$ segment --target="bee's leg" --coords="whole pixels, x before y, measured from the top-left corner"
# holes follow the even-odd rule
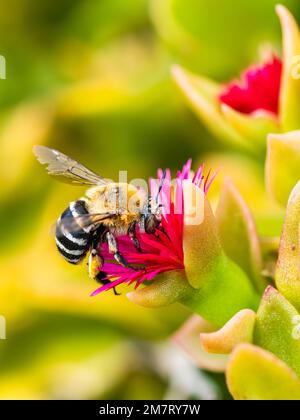
[[[104,285],[110,283],[110,280],[106,279],[106,274],[102,271],[101,270],[102,265],[104,264],[104,260],[102,256],[99,254],[95,248],[92,248],[90,252],[88,264],[89,274],[90,278],[91,278]],[[115,295],[119,295],[120,294],[116,292],[115,286],[113,289]]]
[[[163,235],[166,235],[168,239],[170,239],[169,236],[163,226],[160,225],[157,229],[163,233],[165,234]]]
[[[92,236],[91,247],[93,249],[98,250],[99,247],[103,241],[104,238],[107,231],[107,230],[102,227],[104,226],[100,226],[97,230],[95,230]]]
[[[115,237],[111,232],[107,232],[106,235],[106,239],[108,244],[109,250],[110,253],[114,255],[115,260],[121,265],[124,267],[129,268],[133,270],[137,270],[138,269],[129,265],[129,264],[120,252],[119,253],[117,242]]]
[[[99,273],[101,268],[104,263],[103,257],[99,254],[95,248],[92,248],[90,251],[89,260],[88,258],[88,263],[89,277],[93,279],[96,279],[98,274]]]
[[[96,281],[101,284],[104,285],[111,283],[111,281],[107,279],[106,278],[106,273],[102,271],[99,271],[95,278]],[[118,296],[122,295],[116,291],[116,287],[113,287],[114,294],[117,296]]]
[[[128,263],[121,253],[119,252],[116,239],[114,235],[110,232],[107,232],[106,235],[106,239],[108,244],[109,250],[110,253],[114,255],[115,260],[121,265],[127,268],[129,268],[129,264]]]
[[[138,252],[142,253],[142,250],[138,239],[136,235],[136,230],[137,222],[135,221],[133,221],[129,226],[128,230],[128,234],[132,241],[134,245]]]

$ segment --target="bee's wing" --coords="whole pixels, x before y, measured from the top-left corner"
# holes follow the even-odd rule
[[[63,232],[66,231],[74,233],[79,232],[83,229],[96,229],[103,221],[114,217],[114,214],[110,213],[97,213],[93,214],[86,214],[74,217],[70,216],[71,217],[65,217],[62,219],[58,219],[56,223],[51,227],[51,232],[55,235],[57,228],[61,229]]]
[[[78,162],[58,151],[44,146],[37,145],[33,147],[33,152],[40,163],[48,165],[47,170],[50,175],[60,176],[61,180],[77,184],[90,185],[104,185],[107,183],[105,179],[95,173]]]

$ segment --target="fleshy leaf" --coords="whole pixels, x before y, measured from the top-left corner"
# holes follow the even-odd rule
[[[199,368],[205,369],[210,371],[221,372],[225,371],[225,369],[228,358],[223,355],[210,354],[202,348],[200,341],[200,333],[206,333],[214,331],[214,327],[208,322],[199,316],[194,315],[173,335],[172,340],[178,347],[186,353]]]
[[[279,254],[275,275],[275,278],[277,289],[300,311],[300,260],[299,237],[300,207],[300,182],[297,183],[291,194],[287,207],[285,221],[280,241]]]
[[[196,113],[201,120],[208,126],[217,137],[244,148],[251,148],[251,143],[247,142],[230,124],[224,117],[221,111],[218,96],[221,89],[218,84],[210,80],[191,73],[177,65],[175,65],[172,70],[172,74],[175,81],[180,90],[186,98],[187,102]]]
[[[215,332],[201,333],[200,338],[204,350],[210,353],[223,354],[227,354],[231,353],[235,346],[241,343],[252,342],[253,336],[253,332],[256,315],[252,310],[246,309],[240,311],[219,330]]]
[[[257,315],[254,332],[254,343],[259,346],[271,352],[287,364],[300,376],[300,318],[299,314],[293,306],[276,290],[273,287],[269,286],[264,293]]]
[[[293,370],[283,362],[272,354],[258,347],[251,344],[241,344],[236,347],[231,356],[227,369],[227,382],[230,392],[236,400],[300,400],[300,382],[297,376]]]
[[[281,205],[286,206],[287,201],[292,189],[299,180],[300,178],[300,131],[296,131],[283,134],[271,134],[268,136],[267,155],[265,174],[266,178],[266,187],[271,196],[278,201]]]
[[[248,139],[248,141],[257,146],[259,150],[265,150],[265,139],[267,134],[271,132],[275,132],[279,130],[279,125],[276,119],[273,114],[263,111],[258,111],[254,113],[250,114],[244,114],[237,111],[225,104],[221,104],[221,108],[224,115],[228,121],[237,132],[243,137]]]
[[[230,178],[226,178],[220,199],[216,214],[216,218],[220,237],[223,248],[229,257],[239,265],[248,275],[252,280],[256,289],[261,293],[267,285],[261,276],[262,268],[262,258],[259,239],[254,220],[248,207],[243,198],[232,182]]]
[[[136,291],[127,294],[128,299],[139,305],[147,307],[157,307],[166,306],[176,302],[188,293],[192,291],[191,287],[188,283],[185,274],[183,270],[171,271],[158,275],[150,285]]]
[[[281,22],[283,37],[283,73],[281,85],[280,102],[280,116],[282,128],[283,131],[290,131],[299,128],[300,110],[300,75],[299,71],[300,55],[300,35],[298,26],[293,16],[284,6],[278,5],[276,8],[277,13]]]

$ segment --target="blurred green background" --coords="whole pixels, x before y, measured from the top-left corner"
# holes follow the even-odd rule
[[[223,177],[229,174],[234,178],[254,211],[261,233],[278,233],[280,223],[265,224],[273,207],[265,198],[263,182],[263,160],[238,155],[235,151],[220,145],[185,106],[170,77],[170,65],[179,63],[194,71],[219,80],[227,80],[237,76],[244,67],[257,60],[261,46],[270,44],[280,53],[280,27],[274,11],[275,0],[46,0],[42,2],[35,0],[0,0],[0,54],[6,58],[6,80],[0,80],[0,175],[1,179],[0,312],[7,319],[7,340],[0,340],[0,398],[86,398],[153,399],[174,396],[180,398],[227,398],[222,377],[196,371],[195,389],[187,388],[185,384],[174,385],[174,372],[167,362],[174,351],[168,343],[168,338],[190,314],[182,307],[154,310],[140,308],[126,300],[125,294],[116,298],[112,292],[89,298],[96,285],[87,277],[85,264],[79,267],[70,266],[57,254],[51,232],[51,226],[70,201],[81,196],[84,189],[57,183],[49,178],[33,157],[31,150],[34,144],[45,144],[59,149],[102,173],[105,177],[116,178],[119,170],[127,170],[129,178],[154,176],[158,167],[169,167],[175,171],[191,156],[197,164],[205,159],[212,168],[222,165],[222,173],[210,196],[214,202]],[[300,19],[300,6],[298,0],[281,1]]]

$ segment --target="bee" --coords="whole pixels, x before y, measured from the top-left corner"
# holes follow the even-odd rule
[[[107,180],[73,159],[58,151],[44,146],[34,146],[33,151],[38,161],[47,166],[48,173],[73,184],[89,186],[84,197],[70,203],[57,220],[55,230],[55,239],[57,248],[62,257],[71,264],[80,264],[89,252],[88,265],[89,276],[102,284],[110,283],[102,269],[104,260],[99,250],[99,244],[106,242],[109,251],[120,265],[135,270],[136,268],[130,266],[118,248],[117,236],[128,234],[137,250],[142,252],[136,233],[137,227],[141,233],[154,234],[161,224],[161,207],[158,203],[158,198],[162,188],[165,175],[161,181],[154,206],[150,196],[141,188],[125,183],[116,183]]]

